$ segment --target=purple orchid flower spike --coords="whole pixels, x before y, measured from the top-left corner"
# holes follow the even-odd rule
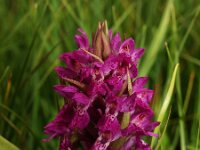
[[[77,148],[87,150],[131,150],[151,150],[150,146],[142,139],[145,136],[153,136],[158,137],[158,135],[153,132],[154,128],[160,124],[157,122],[153,122],[154,113],[150,106],[154,91],[144,87],[148,80],[148,77],[137,77],[138,71],[137,64],[144,52],[144,48],[135,48],[135,43],[133,39],[129,38],[124,41],[120,38],[120,34],[113,35],[112,30],[108,30],[106,21],[99,24],[96,32],[93,36],[92,43],[90,46],[87,35],[82,29],[78,29],[79,34],[74,36],[79,50],[68,52],[61,55],[60,59],[65,63],[65,67],[56,67],[55,70],[62,82],[54,87],[55,91],[64,98],[64,105],[60,110],[54,120],[45,126],[45,134],[49,135],[49,137],[43,141],[48,141],[59,136],[60,140],[59,150],[72,150]]]

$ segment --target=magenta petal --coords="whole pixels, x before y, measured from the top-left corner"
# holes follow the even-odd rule
[[[132,65],[129,69],[130,76],[131,78],[135,78],[138,74],[138,72],[137,68],[135,64],[132,64]]]
[[[74,54],[72,53],[63,53],[62,56],[61,54],[59,58],[61,58],[59,59],[65,62],[68,67],[69,69],[70,67],[70,69],[74,67],[73,59],[72,55]]]
[[[147,113],[148,116],[151,117],[154,115],[153,111],[147,102],[143,101],[140,99],[139,100],[136,96],[135,106],[136,105],[135,107],[137,108],[135,112],[136,115],[140,113]]]
[[[80,49],[79,51],[81,51],[80,55],[84,55],[85,56],[77,60],[76,54],[77,52],[78,54],[78,49],[77,51],[73,52],[65,53],[60,56],[60,59],[65,62],[66,65],[68,69],[69,69],[77,73],[79,73],[81,67],[85,65],[85,59],[89,58],[87,57],[89,56],[82,53],[82,52]]]
[[[78,29],[78,30],[80,34],[81,35],[75,35],[75,40],[78,46],[78,47],[86,49],[90,48],[89,47],[89,42],[86,34],[82,29]]]
[[[144,49],[142,48],[137,48],[139,49],[134,49],[131,54],[131,57],[132,61],[136,61],[140,59],[144,53]]]
[[[118,64],[117,60],[115,56],[110,56],[104,63],[103,68],[102,66],[102,70],[104,74],[104,75],[108,75],[111,71],[117,69],[118,68]]]
[[[119,107],[119,111],[122,112],[129,112],[134,111],[135,107],[135,100],[136,96],[137,95],[133,94],[129,97],[124,97],[123,99],[123,97],[119,99],[118,98]]]
[[[146,89],[142,89],[140,90],[139,90],[135,93],[137,93],[137,98],[143,101],[143,102],[150,103],[153,97],[154,93],[154,91],[152,90]]]
[[[133,146],[135,142],[135,137],[132,137],[130,138],[124,143],[120,149],[121,150],[132,150],[133,148]]]
[[[86,105],[89,103],[89,99],[85,94],[81,93],[75,93],[73,97],[71,98],[74,100],[78,103]]]
[[[65,135],[61,137],[60,141],[59,150],[69,150],[67,149],[71,148],[71,144],[70,140],[67,135]]]
[[[121,42],[120,34],[118,32],[111,40],[111,47],[114,54],[117,54],[118,53],[120,48]]]
[[[117,119],[118,118],[115,118],[111,116],[105,116],[101,118],[98,123],[97,126],[101,132],[103,132],[110,131],[112,134],[111,138],[112,138],[111,140],[118,138],[118,137],[121,133],[120,132],[120,125]]]
[[[71,78],[72,79],[76,77],[78,75],[76,73],[68,68],[60,67],[56,67],[55,70],[57,74],[58,74],[60,78],[64,79],[65,78]]]
[[[151,132],[146,132],[146,135],[150,136],[159,137],[159,135],[155,133]]]
[[[144,87],[148,80],[148,77],[140,77],[136,79],[133,83],[133,90],[136,91],[139,89],[142,89]]]
[[[59,85],[55,85],[54,88],[55,91],[57,92],[62,96],[66,98],[72,98],[72,97],[78,90],[76,87],[72,86]]]
[[[77,111],[72,121],[71,122],[70,126],[73,128],[77,128],[81,129],[85,128],[88,124],[90,119],[88,113],[86,111],[82,110],[77,110]]]
[[[135,144],[135,150],[151,150],[150,146],[141,139],[138,137],[136,137]]]
[[[159,123],[157,122],[153,122],[151,121],[152,117],[150,114],[150,117],[148,112],[141,112],[143,113],[133,114],[131,117],[129,126],[125,129],[123,130],[123,134],[124,136],[131,135],[135,135],[140,136],[144,135],[151,136],[156,136],[157,138],[157,134],[152,133],[152,132],[157,125],[158,127]]]
[[[122,86],[122,80],[117,76],[113,76],[109,78],[105,81],[109,84],[107,85],[111,85],[116,86],[116,84],[121,84]],[[119,89],[120,91],[120,88]]]
[[[60,111],[57,115],[55,119],[44,127],[45,129],[45,134],[46,134],[50,135],[50,139],[55,137],[60,136],[65,134],[70,133],[70,131],[68,127],[68,125],[72,119],[73,113],[74,113],[72,108],[70,106],[66,106],[66,104]]]
[[[129,51],[130,52],[134,50],[134,46],[135,44],[133,39],[131,38],[126,39],[122,44],[121,44],[119,52],[121,53],[125,52],[126,53]]]
[[[82,66],[86,66],[88,63],[89,62],[92,60],[90,55],[86,54],[87,53],[82,50],[77,50],[73,52],[73,56],[74,60],[75,60],[82,64]],[[79,58],[78,60],[76,59]]]

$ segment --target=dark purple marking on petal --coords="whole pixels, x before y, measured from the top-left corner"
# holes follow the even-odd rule
[[[129,38],[125,40],[121,45],[119,51],[121,53],[129,53],[134,50],[135,43],[133,39],[131,38]]]

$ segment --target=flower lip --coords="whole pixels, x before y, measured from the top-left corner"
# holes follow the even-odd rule
[[[119,49],[119,53],[123,53],[126,52],[124,53],[129,53],[133,51],[134,49],[135,42],[134,41],[132,38],[129,38],[125,40],[121,45]]]

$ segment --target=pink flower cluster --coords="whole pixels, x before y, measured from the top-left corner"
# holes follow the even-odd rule
[[[121,40],[119,33],[113,36],[112,31],[108,31],[106,22],[100,23],[96,32],[93,36],[93,40],[91,46],[85,32],[80,29],[78,30],[80,34],[74,36],[79,49],[72,52],[68,52],[61,55],[60,59],[65,63],[66,67],[58,67],[55,69],[58,75],[61,80],[61,84],[55,86],[54,88],[64,99],[65,103],[53,121],[45,126],[45,133],[49,135],[48,141],[55,137],[60,137],[60,150],[77,149],[78,146],[85,150],[114,150],[118,149],[123,150],[130,150],[134,149],[139,150],[150,150],[149,145],[142,140],[142,136],[158,136],[152,132],[159,123],[157,122],[151,122],[154,114],[149,105],[153,96],[153,91],[144,87],[149,78],[145,77],[137,77],[138,72],[137,63],[144,52],[144,48],[135,48],[135,44],[133,39],[129,38],[124,41]]]

